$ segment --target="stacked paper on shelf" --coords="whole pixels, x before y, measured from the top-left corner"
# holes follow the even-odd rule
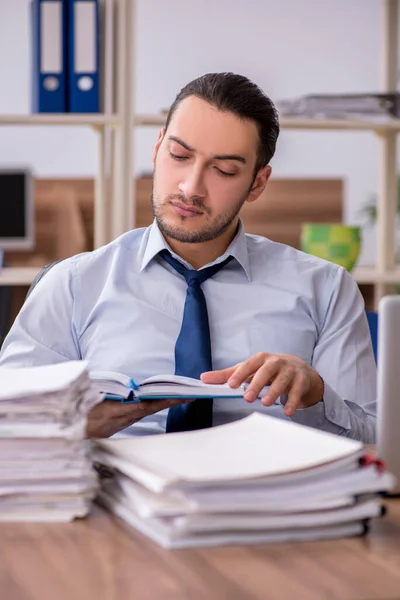
[[[396,93],[383,94],[375,93],[362,93],[358,94],[345,94],[307,95],[299,98],[283,100],[277,102],[277,108],[282,116],[292,116],[308,118],[345,118],[378,120],[391,118],[400,116],[400,94]]]
[[[86,515],[97,489],[97,475],[93,468],[89,443],[85,438],[87,413],[102,397],[93,390],[86,361],[70,361],[55,365],[16,369],[0,368],[0,521],[67,521]]]
[[[173,548],[207,546],[231,543],[247,543],[324,539],[365,534],[370,519],[383,515],[378,493],[393,489],[395,478],[377,461],[365,456],[362,443],[313,429],[287,421],[255,413],[239,421],[208,429],[135,438],[119,438],[95,441],[94,458],[103,474],[98,500],[101,504],[164,547]]]

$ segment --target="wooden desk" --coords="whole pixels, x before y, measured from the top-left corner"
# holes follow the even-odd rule
[[[210,549],[165,551],[118,519],[111,516],[96,507],[89,518],[69,524],[0,524],[0,600],[190,600],[205,599],[322,600],[326,598],[346,600],[400,599],[400,500],[387,501],[390,513],[375,524],[366,538],[352,538],[331,542],[323,542],[222,547]]]

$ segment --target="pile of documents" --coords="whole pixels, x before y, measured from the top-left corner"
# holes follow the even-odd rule
[[[344,94],[308,95],[294,99],[277,101],[277,107],[281,116],[290,116],[310,118],[346,118],[378,120],[391,118],[400,116],[400,94],[396,93],[383,94],[375,93],[365,94]]]
[[[105,507],[166,548],[208,546],[232,543],[253,543],[337,538],[365,534],[371,519],[383,516],[380,493],[394,489],[395,478],[385,471],[381,462],[366,454],[362,443],[254,412],[242,420],[209,429],[134,438],[116,438],[95,441],[94,458],[102,466],[103,474],[98,500]]]
[[[86,515],[97,490],[97,475],[93,468],[89,443],[85,438],[88,411],[102,398],[93,390],[86,361],[71,361],[62,364],[19,369],[0,368],[0,521],[67,521]]]

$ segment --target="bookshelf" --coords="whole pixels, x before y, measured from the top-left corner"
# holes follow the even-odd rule
[[[102,38],[103,86],[104,114],[83,115],[71,114],[0,115],[0,126],[23,126],[42,125],[85,126],[93,128],[97,132],[98,152],[98,162],[95,191],[95,247],[101,246],[134,226],[134,202],[126,200],[134,197],[132,169],[134,163],[133,148],[133,132],[136,127],[159,127],[165,124],[166,114],[134,114],[134,60],[135,0],[102,0],[102,13],[105,26]],[[383,295],[390,292],[394,284],[400,284],[400,267],[395,266],[395,225],[397,186],[396,144],[397,134],[400,130],[400,119],[391,118],[384,121],[375,121],[359,119],[310,119],[285,117],[280,120],[282,130],[336,131],[368,131],[377,137],[380,146],[376,262],[374,267],[357,267],[352,274],[358,283],[374,285],[376,306]],[[381,0],[380,92],[394,91],[397,86],[398,8],[399,0]],[[0,284],[28,285],[35,276],[37,269],[29,268],[3,269],[0,273]]]
[[[8,285],[6,286],[20,285],[29,286],[33,280],[40,270],[40,267],[5,267],[0,270],[0,285]]]
[[[101,20],[104,25],[101,36],[102,90],[102,102],[104,109],[103,114],[30,114],[22,115],[4,114],[0,115],[0,127],[39,126],[91,127],[96,133],[98,157],[95,192],[95,247],[99,247],[119,235],[129,227],[134,225],[132,204],[124,200],[133,196],[132,172],[133,152],[133,132],[132,128],[133,110],[133,89],[134,71],[133,40],[135,1],[131,0],[101,0]],[[0,269],[0,285],[29,285],[39,269],[20,267]]]

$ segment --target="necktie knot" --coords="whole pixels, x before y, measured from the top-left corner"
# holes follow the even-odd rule
[[[200,278],[201,271],[191,270],[192,269],[187,269],[184,274],[185,279],[188,285],[188,286],[193,287],[202,283],[204,279]]]
[[[232,256],[230,256],[222,262],[200,270],[189,269],[179,261],[172,256],[168,250],[163,250],[158,254],[179,273],[184,276],[188,286],[200,285],[209,278],[216,274],[220,270],[229,262],[232,260]]]

